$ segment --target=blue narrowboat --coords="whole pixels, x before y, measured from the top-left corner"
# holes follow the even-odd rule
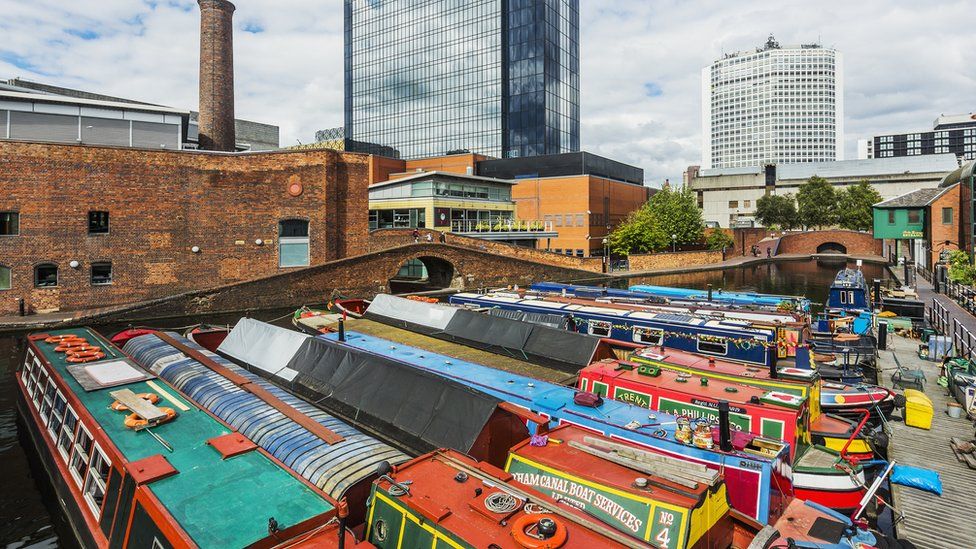
[[[607,436],[632,442],[659,453],[723,471],[729,490],[730,503],[734,508],[764,524],[774,523],[793,497],[792,478],[788,443],[757,438],[747,442],[737,439],[731,451],[722,451],[718,445],[708,448],[680,442],[676,439],[677,421],[675,416],[664,413],[648,414],[648,409],[609,399],[596,408],[575,403],[575,389],[446,356],[356,332],[346,331],[345,345],[448,378],[546,417],[557,424],[574,424]],[[339,342],[339,334],[330,333],[318,337]]]
[[[570,328],[582,333],[629,343],[666,347],[766,367],[776,363],[776,331],[771,328],[760,328],[747,321],[723,319],[712,319],[686,314],[645,312],[560,302],[538,297],[523,298],[511,293],[459,293],[450,297],[451,304],[536,313],[563,315],[570,319]]]
[[[866,279],[861,270],[845,269],[838,272],[830,287],[826,308],[831,309],[854,311],[870,310],[870,293]]]
[[[596,297],[601,296],[635,298],[658,298],[662,300],[705,301],[729,305],[786,308],[799,312],[809,312],[811,303],[807,298],[800,296],[792,296],[756,293],[757,292],[732,292],[719,289],[709,292],[704,290],[650,285],[633,285],[628,290],[547,282],[536,282],[529,287],[535,291],[564,293],[585,297]]]

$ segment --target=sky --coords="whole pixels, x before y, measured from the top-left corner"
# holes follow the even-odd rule
[[[666,178],[678,183],[686,166],[701,163],[701,69],[728,52],[756,48],[772,33],[782,45],[819,42],[844,54],[846,158],[856,158],[856,139],[878,134],[931,129],[932,121],[941,114],[976,113],[976,34],[965,29],[972,16],[972,0],[925,1],[883,0],[801,2],[641,0],[580,0],[581,140],[582,149],[644,168],[646,185],[659,186]],[[198,104],[199,15],[195,0],[0,0],[0,80],[17,77],[194,110]],[[279,125],[281,146],[312,142],[315,130],[343,124],[342,7],[341,0],[236,0],[235,20],[236,117]]]

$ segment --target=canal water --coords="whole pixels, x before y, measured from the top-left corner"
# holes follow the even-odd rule
[[[24,335],[0,335],[0,488],[0,547],[11,549],[20,548],[75,547],[69,530],[59,514],[49,482],[44,478],[29,440],[19,436],[16,418],[14,373],[24,355]],[[813,261],[791,261],[704,272],[631,278],[614,282],[616,286],[623,288],[631,284],[650,284],[705,289],[709,283],[714,289],[743,290],[792,295],[805,295],[815,302],[824,303],[829,286],[838,270],[844,266],[842,262],[820,263]],[[888,279],[888,273],[883,266],[865,265],[862,269],[869,280],[876,278]],[[175,319],[154,324],[159,327],[180,327],[204,321],[200,319]],[[220,318],[206,318],[206,322],[217,324],[236,321],[238,315]],[[97,328],[107,336],[125,326],[105,326]],[[256,316],[269,319],[285,314],[277,311]]]

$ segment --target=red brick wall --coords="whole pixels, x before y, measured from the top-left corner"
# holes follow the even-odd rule
[[[934,201],[929,207],[928,215],[929,229],[929,240],[931,245],[930,260],[927,267],[931,269],[939,260],[940,252],[945,249],[952,250],[959,249],[960,216],[962,212],[959,207],[960,201],[960,185],[955,185]],[[952,222],[947,224],[943,222],[943,208],[952,208]],[[945,244],[946,240],[950,244]]]
[[[233,155],[183,151],[155,151],[105,147],[7,142],[0,142],[0,211],[20,211],[20,236],[0,237],[0,263],[12,269],[12,289],[0,292],[0,315],[15,313],[18,298],[25,298],[28,308],[72,310],[134,302],[278,273],[277,230],[280,219],[297,218],[310,221],[310,263],[314,265],[367,251],[367,156],[326,150],[258,153]],[[59,266],[59,283],[56,289],[33,288],[33,266],[49,262]],[[112,261],[114,282],[109,286],[90,285],[90,265],[99,261]],[[111,232],[104,236],[87,234],[88,211],[109,211]],[[300,184],[302,193],[292,197],[289,188]],[[80,262],[78,270],[68,267],[71,260]],[[192,246],[199,246],[201,253],[191,253]]]
[[[815,254],[820,245],[829,242],[836,242],[846,247],[848,255],[875,255],[880,256],[882,252],[882,241],[874,239],[871,233],[843,230],[826,230],[824,231],[810,231],[795,233],[789,233],[781,238],[777,251],[777,255],[788,254]]]

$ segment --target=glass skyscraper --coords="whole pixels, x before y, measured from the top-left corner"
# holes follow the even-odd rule
[[[578,0],[345,0],[345,134],[363,153],[396,150],[402,158],[418,158],[467,151],[498,157],[531,156],[579,151],[579,113]]]

